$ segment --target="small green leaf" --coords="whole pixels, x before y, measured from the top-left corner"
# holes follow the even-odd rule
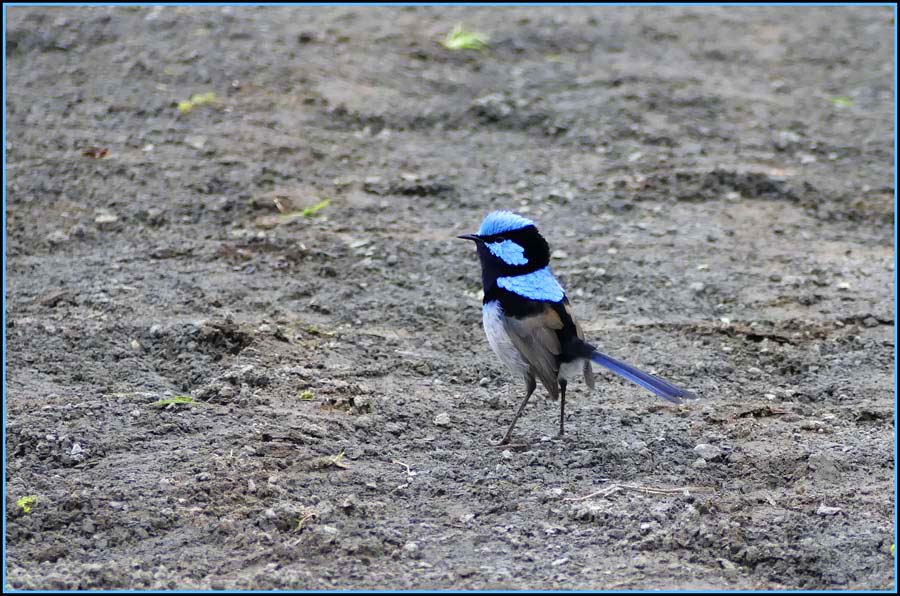
[[[301,215],[305,217],[311,216],[323,209],[329,205],[331,201],[330,199],[326,199],[310,207],[305,208],[301,211]]]
[[[30,496],[25,496],[20,498],[16,501],[16,505],[26,514],[30,514],[32,511],[38,500],[38,497],[34,495]]]
[[[177,106],[179,111],[184,114],[190,112],[195,107],[215,102],[217,98],[216,94],[213,92],[208,92],[194,95],[188,100],[178,102]]]
[[[305,390],[299,394],[299,399],[305,401],[309,401],[314,400],[314,396],[311,390]]]
[[[459,50],[482,50],[486,48],[488,44],[488,37],[484,34],[478,32],[465,30],[462,24],[455,26],[451,32],[447,35],[442,44],[445,48],[456,51]]]
[[[196,106],[201,105],[212,102],[216,100],[216,95],[213,91],[201,94],[196,94],[192,96],[190,101]]]
[[[173,396],[175,397],[160,400],[152,404],[153,406],[158,407],[165,407],[173,404],[180,405],[194,405],[198,403],[192,397],[188,396]]]
[[[830,100],[835,106],[842,107],[850,107],[853,105],[853,101],[849,98],[845,97],[831,97]]]
[[[349,467],[344,461],[344,452],[343,450],[338,454],[329,458],[329,463],[337,467],[345,469]]]

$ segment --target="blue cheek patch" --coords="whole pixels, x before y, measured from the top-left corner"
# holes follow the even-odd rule
[[[519,276],[501,277],[497,279],[497,286],[526,298],[534,300],[557,302],[561,301],[565,296],[564,290],[550,271],[548,266],[533,272]]]
[[[524,255],[524,248],[518,244],[510,240],[505,240],[502,242],[486,244],[486,246],[493,255],[499,258],[509,265],[524,265],[528,263],[528,259]]]

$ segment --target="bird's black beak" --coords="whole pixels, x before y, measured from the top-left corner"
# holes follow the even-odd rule
[[[477,241],[481,239],[479,235],[475,234],[468,234],[464,235],[458,236],[459,239],[463,239]]]

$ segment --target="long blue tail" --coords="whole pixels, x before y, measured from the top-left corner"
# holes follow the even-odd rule
[[[657,395],[671,402],[678,404],[684,399],[691,399],[696,398],[695,394],[642,371],[593,349],[590,359],[595,363],[643,387]]]

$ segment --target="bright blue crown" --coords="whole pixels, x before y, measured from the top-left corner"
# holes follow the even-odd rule
[[[508,211],[495,211],[488,214],[483,221],[478,232],[479,236],[488,236],[516,230],[529,226],[535,225],[533,221]]]

